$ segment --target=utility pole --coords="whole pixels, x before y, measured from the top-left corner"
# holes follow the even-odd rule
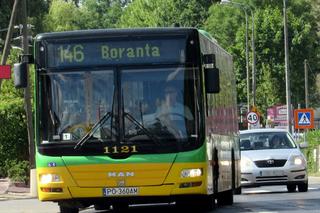
[[[30,85],[29,70],[27,66],[27,79],[28,83],[26,88],[24,90],[25,107],[27,119],[28,136],[29,148],[29,152],[30,174],[30,195],[33,196],[37,196],[36,176],[35,161],[35,153],[34,132],[32,114],[31,96],[30,93]],[[26,0],[21,0],[21,17],[22,45],[23,53],[22,62],[28,62],[29,46],[28,37],[27,14]]]
[[[249,81],[250,83],[249,68],[249,53],[248,36],[248,17],[246,9],[244,9],[245,14],[246,28],[245,38],[246,40],[246,74],[247,90],[247,112],[251,111],[250,110],[250,88]]]
[[[255,41],[254,36],[255,38],[254,31],[254,15],[253,11],[249,5],[248,7],[251,13],[252,19],[252,89],[253,103],[253,107],[257,106],[256,105],[256,60],[255,45]]]
[[[309,106],[309,102],[308,87],[308,76],[307,59],[305,59],[304,62],[304,66],[305,82],[305,108],[308,108]]]
[[[287,123],[288,125],[287,130],[291,133],[292,133],[292,129],[291,110],[291,98],[290,83],[290,79],[289,60],[289,55],[288,40],[287,23],[286,4],[286,0],[283,0],[283,10],[284,28],[284,35],[285,59],[285,70],[286,88],[286,96],[287,114]]]
[[[11,39],[12,37],[14,27],[14,23],[16,18],[18,8],[20,0],[15,0],[14,3],[13,8],[10,19],[9,24],[9,25],[6,37],[5,44],[2,55],[1,61],[1,65],[5,65],[7,60],[8,55],[9,55]],[[1,91],[1,87],[2,79],[0,79],[0,93]]]

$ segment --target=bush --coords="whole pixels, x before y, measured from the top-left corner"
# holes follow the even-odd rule
[[[16,164],[17,163],[28,160],[29,156],[27,125],[25,112],[24,105],[24,91],[21,89],[15,89],[13,81],[13,77],[11,79],[2,81],[0,95],[0,162],[0,177],[8,177],[8,169],[6,163],[16,160]],[[13,49],[12,48],[6,64],[12,64],[19,60],[20,51]],[[30,73],[35,72],[31,68]],[[32,83],[31,85],[32,89],[33,87]]]
[[[4,169],[5,165],[5,162],[15,160],[19,161],[29,160],[28,153],[28,137],[26,123],[25,113],[23,107],[23,102],[19,99],[15,99],[8,101],[1,101],[0,104],[0,157],[0,177],[7,177],[7,169]]]
[[[320,144],[320,130],[315,130],[313,131],[309,131],[306,135],[306,141],[308,142],[308,146],[307,149],[304,150],[304,153],[307,159],[308,167],[308,171],[312,173],[316,172],[316,163],[314,157],[314,149],[318,148],[318,147]]]
[[[8,175],[11,181],[16,182],[22,182],[26,184],[28,184],[29,180],[29,172],[30,166],[28,161],[21,161],[14,160],[10,161],[6,161],[6,163],[5,167],[7,167]]]

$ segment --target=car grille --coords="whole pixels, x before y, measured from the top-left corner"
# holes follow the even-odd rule
[[[260,168],[273,167],[283,167],[285,164],[287,160],[285,159],[279,159],[277,160],[271,159],[268,160],[254,161],[255,165]]]
[[[284,175],[285,176],[270,176],[260,177],[256,177],[256,181],[259,182],[277,182],[288,181],[288,176]]]

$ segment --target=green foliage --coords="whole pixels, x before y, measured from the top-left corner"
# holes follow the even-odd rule
[[[251,6],[254,16],[256,64],[256,103],[259,109],[264,113],[268,107],[277,104],[285,104],[286,100],[284,57],[283,10],[282,0],[281,2],[274,0],[267,1],[251,0],[239,0],[238,2]],[[303,63],[304,59],[308,59],[309,63],[315,67],[319,67],[319,38],[317,35],[317,24],[312,14],[313,8],[310,0],[293,0],[288,2],[287,6],[289,51],[291,89],[293,106],[296,107],[300,103],[304,103],[304,80]],[[246,102],[246,86],[245,47],[245,24],[244,7],[238,7],[234,5],[222,5],[214,4],[209,11],[210,16],[206,21],[204,27],[208,31],[217,39],[219,43],[231,53],[234,57],[238,91],[238,102]],[[309,78],[309,93],[316,94],[315,77],[311,75]],[[251,30],[252,30],[250,9],[248,10],[249,26],[249,39],[251,44]],[[319,106],[318,94],[311,98],[312,105]],[[252,55],[250,52],[250,76],[251,74]],[[251,75],[250,77],[250,91],[251,89]]]
[[[9,177],[11,181],[16,182],[22,182],[27,184],[29,181],[29,174],[30,166],[28,161],[22,161],[13,160],[9,161],[6,161],[5,164],[5,168],[7,172],[7,176]]]
[[[194,27],[201,27],[206,19],[208,15],[208,9],[211,4],[211,1],[201,0],[191,0],[187,1],[181,0],[159,0],[155,1],[141,0],[135,0],[125,9],[122,15],[118,25],[120,27],[169,27],[176,23],[181,26]]]
[[[27,134],[26,119],[24,107],[23,91],[15,89],[13,83],[13,78],[9,80],[3,80],[1,85],[0,104],[0,167],[0,176],[2,177],[7,175],[7,171],[8,170],[4,169],[6,161],[18,160],[19,161],[28,160],[28,143]],[[7,62],[7,63],[12,65],[14,61],[18,61],[19,50],[12,50]]]
[[[124,8],[125,7],[127,3],[125,1],[121,0],[110,0],[102,1],[90,0],[86,0],[83,5],[80,9],[79,11],[81,15],[82,18],[83,19],[79,20],[79,25],[81,29],[90,29],[109,28],[113,28],[117,26],[117,23],[120,18]]]
[[[14,99],[12,100],[0,101],[0,142],[1,140],[0,147],[0,168],[4,167],[4,162],[7,160],[15,160],[13,159],[22,160],[28,160],[28,146],[27,133],[25,112],[23,106],[23,99]],[[5,174],[0,174],[1,177]]]
[[[317,131],[309,131],[306,135],[306,140],[308,143],[308,148],[305,150],[304,151],[305,154],[308,162],[308,168],[309,172],[317,172],[316,169],[316,163],[314,157],[314,149],[318,148],[320,144],[320,130],[315,130]]]
[[[45,31],[59,31],[76,30],[80,29],[79,24],[78,24],[80,19],[79,17],[79,13],[80,13],[79,9],[74,3],[62,0],[53,0],[50,7],[49,12],[45,17]]]

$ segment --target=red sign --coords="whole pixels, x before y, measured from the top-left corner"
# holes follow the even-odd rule
[[[11,66],[9,65],[0,65],[0,79],[10,79],[11,77]]]
[[[314,127],[314,113],[313,109],[296,109],[295,111],[294,109],[295,127],[297,129],[313,129]]]

